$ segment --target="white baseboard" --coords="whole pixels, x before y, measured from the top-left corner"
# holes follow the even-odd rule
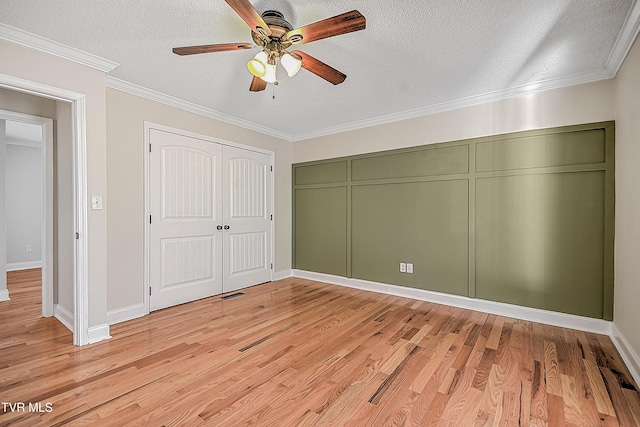
[[[42,267],[42,261],[31,261],[29,262],[10,263],[6,265],[6,271],[16,271]]]
[[[104,324],[88,328],[88,344],[92,344],[104,340],[112,338],[109,331],[109,324]]]
[[[58,304],[54,304],[54,317],[60,321],[63,325],[73,333],[74,329],[74,317],[72,313],[64,307]]]
[[[10,301],[8,289],[3,289],[1,290],[0,291],[0,302],[5,301]]]
[[[111,325],[130,320],[144,316],[148,314],[148,310],[146,310],[144,304],[141,303],[136,305],[130,306],[115,310],[109,311],[107,314],[107,323]]]
[[[611,338],[626,365],[634,379],[637,385],[640,385],[640,357],[634,350],[625,337],[614,322],[612,328]]]
[[[283,270],[275,273],[275,277],[274,280],[276,281],[285,279],[293,276],[293,271],[289,269],[290,270]]]
[[[306,279],[391,295],[426,301],[508,317],[589,332],[610,335],[612,322],[580,316],[496,302],[453,295],[394,285],[349,278],[300,270],[293,270],[293,276]]]

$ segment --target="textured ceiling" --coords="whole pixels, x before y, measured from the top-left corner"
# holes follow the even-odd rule
[[[337,87],[304,70],[291,79],[280,69],[278,86],[269,85],[264,92],[249,93],[251,77],[245,64],[257,51],[237,51],[180,57],[171,53],[171,47],[228,42],[252,42],[248,27],[223,0],[47,0],[1,0],[0,22],[8,25],[119,63],[109,77],[189,102],[254,129],[293,140],[449,108],[493,96],[506,96],[531,88],[548,88],[612,77],[638,30],[637,0],[544,0],[526,1],[504,0],[388,0],[384,1],[330,0],[315,2],[308,0],[252,0],[258,12],[270,9],[280,10],[295,28],[357,8],[367,18],[366,30],[305,44],[297,47],[347,74],[347,80]]]

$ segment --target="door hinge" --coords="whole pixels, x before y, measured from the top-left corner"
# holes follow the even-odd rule
[[[273,263],[271,263],[271,266],[270,266],[273,271]]]
[[[152,293],[152,289],[150,286],[149,288],[149,293],[150,297]]]
[[[273,215],[270,215],[270,218],[273,222]]]
[[[273,172],[273,166],[270,166],[270,171]]]
[[[79,238],[79,234],[77,231],[75,234],[75,239],[78,240]]]
[[[149,144],[149,151],[151,154],[152,150],[152,146],[153,145]]]
[[[149,218],[149,222],[151,225],[152,221],[152,217],[150,214]]]

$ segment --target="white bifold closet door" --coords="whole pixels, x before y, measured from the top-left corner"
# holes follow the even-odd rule
[[[150,310],[155,310],[246,287],[271,280],[271,186],[270,155],[223,145],[194,137],[155,129],[150,129],[150,233]]]

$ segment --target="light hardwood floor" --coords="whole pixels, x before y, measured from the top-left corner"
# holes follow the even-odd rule
[[[40,412],[0,411],[0,425],[23,426],[89,425],[336,426],[468,426],[481,425],[532,426],[640,426],[640,398],[635,384],[608,337],[397,297],[383,295],[293,278],[245,289],[243,296],[226,300],[214,297],[152,313],[142,318],[112,326],[110,340],[80,348],[72,346],[72,335],[54,319],[41,319],[39,269],[9,273],[11,301],[0,303],[0,401],[11,403],[41,403]]]

